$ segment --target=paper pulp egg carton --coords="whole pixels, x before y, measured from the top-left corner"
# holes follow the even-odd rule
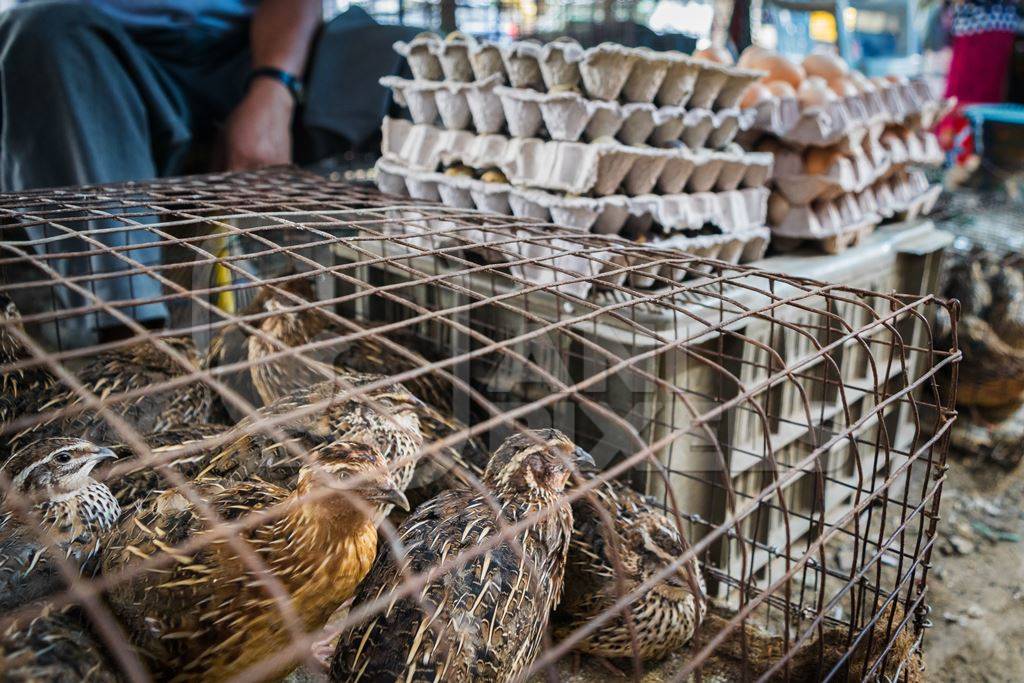
[[[663,106],[688,106],[706,109],[729,109],[737,105],[747,85],[761,77],[764,73],[700,60],[677,52],[657,52],[647,48],[631,48],[612,43],[605,43],[585,50],[575,40],[563,38],[544,44],[533,41],[518,41],[506,46],[456,35],[443,40],[437,35],[422,34],[411,41],[394,43],[395,50],[407,58],[416,79],[437,80],[443,78],[459,81],[485,78],[497,74],[514,88],[527,88],[552,92],[575,90],[593,99],[613,101],[656,103]]]
[[[818,200],[832,199],[844,194],[860,192],[890,172],[891,161],[886,151],[876,148],[857,148],[845,154],[838,154],[825,173],[808,174],[802,155],[794,151],[782,151],[776,154],[772,182],[774,188],[791,204],[806,205]]]
[[[895,218],[901,220],[910,220],[931,213],[942,191],[942,185],[931,185],[920,169],[909,168],[899,170],[891,176],[878,182],[863,195],[861,202],[875,202],[879,213],[886,218]]]
[[[426,80],[409,80],[391,76],[381,78],[380,83],[392,90],[396,103],[408,109],[414,124],[434,124],[439,121],[446,128],[452,130],[465,130],[471,126],[478,133],[497,133],[505,128],[505,117],[500,99],[494,90],[501,81],[497,74],[480,80],[468,82]]]
[[[904,121],[922,122],[926,119],[932,122],[935,114],[945,107],[941,100],[932,94],[924,81],[917,80],[902,84],[893,83],[875,92],[845,97],[821,106],[801,107],[794,98],[770,99],[756,106],[752,129],[773,135],[792,145],[821,147],[843,144],[851,148],[861,145],[869,133],[879,134],[886,124]]]
[[[532,231],[515,230],[517,241],[509,246],[521,257],[519,262],[513,261],[509,271],[531,284],[551,285],[561,293],[580,298],[586,298],[594,286],[594,280],[602,271],[614,269],[613,253],[599,249],[588,249],[576,241],[538,235]]]
[[[620,103],[613,101],[589,99],[576,92],[541,92],[531,89],[499,87],[494,90],[500,98],[508,130],[513,137],[537,137],[543,128],[551,139],[569,141],[585,140],[590,141],[613,137],[628,145],[652,144],[661,146],[679,140],[692,149],[704,147],[721,148],[732,142],[738,132],[753,123],[753,112],[744,113],[735,108],[712,111],[708,109],[688,109],[678,106],[656,106],[650,103]]]
[[[507,263],[512,274],[534,284],[550,285],[567,295],[585,298],[594,287],[594,278],[613,265],[610,252],[598,249],[582,252],[582,245],[575,241],[537,235],[535,231],[516,230],[507,226],[481,226],[479,230],[464,228],[465,216],[457,223],[443,219],[443,207],[421,207],[411,205],[390,208],[383,230],[385,234],[401,237],[384,243],[385,256],[415,256],[441,249],[447,250],[441,256],[463,257],[471,252],[491,263]]]
[[[621,193],[632,196],[651,193],[656,190],[661,193],[724,191],[764,185],[771,172],[772,154],[748,153],[734,146],[722,151],[630,147],[616,142],[590,144],[562,141],[545,141],[534,138],[509,138],[498,135],[475,135],[466,131],[453,131],[388,117],[383,124],[382,156],[385,160],[417,170],[433,171],[445,165],[461,163],[474,168],[499,168],[513,185],[584,195],[604,196]]]
[[[441,202],[455,208],[476,209],[515,216],[601,234],[617,234],[628,224],[634,232],[642,226],[644,235],[655,224],[665,231],[699,230],[710,224],[724,233],[741,231],[765,225],[769,190],[763,187],[724,192],[630,197],[619,195],[595,198],[573,197],[501,183],[487,182],[473,177],[413,170],[381,160],[377,165],[378,187],[388,193]]]
[[[786,142],[796,146],[832,146],[842,143],[858,145],[867,133],[871,120],[864,95],[844,98],[821,106],[801,108],[794,98],[771,99],[761,103],[755,109],[755,116],[752,128],[773,135]]]
[[[767,191],[762,188],[709,195],[631,198],[627,197],[584,198],[568,197],[465,177],[414,171],[379,161],[378,166],[378,185],[384,192],[428,200],[440,200],[454,211],[474,209],[511,215],[537,222],[550,222],[569,229],[598,234],[622,233],[658,248],[678,248],[696,255],[743,263],[763,258],[771,233],[763,224]],[[491,261],[507,260],[507,254],[496,248],[496,232],[462,228],[458,234],[464,239],[458,240],[451,236],[456,224],[425,209],[398,206],[401,228],[411,246],[420,250],[441,249],[462,245],[467,240],[487,248],[476,251]],[[722,234],[692,234],[709,224],[719,226]],[[633,277],[650,279],[650,272]]]
[[[887,129],[880,137],[879,144],[884,147],[894,167],[909,164],[939,166],[944,162],[945,156],[935,135],[927,131],[920,131],[900,126]]]
[[[771,237],[770,230],[761,227],[730,234],[689,236],[679,234],[664,238],[655,238],[624,252],[616,252],[612,257],[612,264],[604,268],[600,279],[614,286],[626,284],[632,288],[643,289],[655,288],[669,282],[677,282],[709,272],[713,264],[695,264],[680,265],[666,261],[667,252],[681,252],[706,259],[715,259],[732,264],[752,262],[763,258]],[[615,272],[629,266],[629,271]]]
[[[774,206],[769,207],[773,244],[784,251],[806,241],[817,242],[825,253],[837,253],[858,243],[863,236],[870,233],[883,218],[877,213],[866,211],[854,192],[831,199],[815,201],[805,205],[793,205],[781,211],[776,211]]]
[[[626,145],[654,144],[659,146],[679,140],[691,148],[721,148],[733,141],[739,131],[749,127],[753,120],[753,110],[742,112],[735,108],[718,111],[685,109],[681,107],[660,107],[647,103],[621,103],[588,99],[575,92],[551,93],[527,89],[500,87],[497,74],[469,83],[443,81],[413,81],[391,76],[380,79],[381,84],[391,89],[398,104],[409,109],[413,123],[440,124],[449,130],[465,130],[471,127],[478,133],[495,133],[506,129],[512,137],[538,137],[544,131],[553,140],[576,141],[582,137],[588,141],[615,136]]]

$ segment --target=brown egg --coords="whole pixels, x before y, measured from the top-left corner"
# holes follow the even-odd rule
[[[828,148],[809,148],[804,155],[804,164],[805,172],[810,175],[827,175],[830,170],[844,155],[837,150]]]
[[[773,51],[754,45],[750,45],[740,55],[736,64],[740,67],[754,69],[756,61],[768,55],[774,54]]]
[[[809,76],[800,86],[797,91],[797,97],[802,107],[807,107],[822,106],[838,99],[837,95],[829,88],[827,83],[823,78],[815,76]]]
[[[764,79],[766,82],[777,81],[785,82],[797,89],[806,75],[802,67],[781,55],[772,53],[753,59],[753,64],[750,68],[766,71],[767,73]]]
[[[734,63],[731,53],[723,47],[712,46],[695,52],[693,56],[700,59],[717,63],[731,65]]]
[[[770,81],[765,84],[775,97],[782,98],[795,98],[797,93],[795,88],[788,81]]]
[[[480,179],[485,182],[492,183],[508,183],[507,177],[498,169],[490,169],[482,174]]]
[[[835,55],[823,53],[813,53],[805,57],[803,61],[803,66],[808,76],[819,76],[823,78],[827,81],[831,81],[846,76],[850,70],[848,65],[842,58]]]
[[[757,106],[760,103],[773,98],[772,92],[762,83],[755,82],[749,85],[745,91],[740,101],[740,109],[746,109]]]
[[[768,220],[769,224],[779,226],[785,220],[791,208],[790,204],[781,194],[776,192],[770,196],[768,204]]]
[[[444,171],[444,175],[456,177],[472,177],[474,173],[472,168],[464,165],[453,165]]]
[[[848,77],[839,77],[828,81],[829,88],[839,97],[846,97],[859,95],[861,91],[856,85],[852,79]]]

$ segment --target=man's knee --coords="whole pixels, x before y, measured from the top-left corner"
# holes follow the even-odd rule
[[[8,64],[17,60],[25,60],[30,63],[46,59],[48,55],[58,54],[69,38],[92,30],[105,17],[100,10],[85,3],[63,0],[49,0],[41,2],[31,2],[16,6],[0,14],[0,63]]]

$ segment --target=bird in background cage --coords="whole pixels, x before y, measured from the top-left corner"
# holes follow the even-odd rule
[[[106,403],[105,408],[123,419],[140,434],[155,433],[178,426],[207,421],[212,403],[210,388],[202,381],[191,381],[175,387],[153,390],[153,386],[183,377],[201,367],[201,358],[192,340],[186,337],[164,337],[159,341],[184,358],[184,365],[149,340],[99,352],[87,358],[81,366],[69,368],[84,390],[103,401],[116,394],[139,392],[133,396]],[[121,433],[98,412],[87,406],[82,393],[54,378],[50,381],[37,380],[30,400],[17,406],[5,423],[17,417],[40,414],[40,419],[8,437],[6,454],[10,454],[39,439],[51,436],[78,436],[105,444],[121,441]],[[29,355],[23,344],[11,335],[4,333],[2,341],[5,348],[14,341],[16,347],[4,353]],[[4,384],[24,382],[8,372],[3,379]],[[8,321],[15,319],[7,314]]]
[[[0,612],[52,595],[63,588],[63,580],[51,553],[58,553],[84,573],[91,573],[95,568],[93,562],[100,552],[104,534],[112,529],[120,514],[120,507],[108,487],[91,476],[93,471],[100,463],[116,457],[112,451],[84,440],[58,437],[38,441],[18,451],[5,462],[2,468],[9,482],[0,511]]]
[[[658,659],[676,650],[690,640],[705,614],[707,606],[706,589],[696,558],[679,566],[651,588],[641,589],[643,584],[664,570],[686,552],[688,546],[671,518],[659,508],[654,500],[638,493],[622,482],[609,479],[573,503],[574,523],[566,570],[566,589],[553,619],[555,638],[563,639],[613,607],[621,597],[642,590],[629,606],[632,627],[623,613],[618,613],[574,646],[577,650],[591,655],[608,658],[638,657],[644,660]],[[596,475],[587,472],[582,479],[589,481]]]
[[[256,407],[269,404],[289,393],[292,389],[320,382],[329,377],[321,371],[316,353],[306,351],[301,358],[291,355],[283,355],[265,362],[258,362],[266,357],[312,341],[329,327],[330,322],[325,313],[314,306],[300,311],[289,310],[302,305],[294,300],[291,295],[307,302],[315,301],[315,281],[310,278],[299,278],[259,287],[252,299],[237,315],[243,320],[225,325],[215,332],[206,353],[206,365],[213,370],[238,364],[237,368],[216,373],[216,379]],[[234,412],[229,405],[226,412]]]
[[[59,611],[47,605],[39,615],[10,623],[0,634],[0,679],[9,683],[115,683],[123,679],[116,673],[116,668],[107,656],[101,643],[88,629],[81,615],[74,609]]]
[[[1024,348],[1024,276],[1019,269],[1008,264],[1003,264],[991,279],[992,303],[988,318],[995,333],[1010,346],[1019,350]]]
[[[177,489],[163,493],[132,519],[125,520],[109,535],[101,568],[108,577],[145,560],[166,562],[158,571],[143,571],[115,584],[108,592],[108,603],[157,677],[165,679],[215,681],[226,680],[283,651],[293,641],[289,621],[266,578],[252,569],[231,542]],[[210,478],[193,481],[196,493],[225,522],[243,525],[230,536],[246,545],[284,590],[301,634],[319,630],[340,605],[350,598],[373,562],[377,543],[377,527],[386,507],[408,505],[383,455],[366,443],[334,442],[313,450],[310,463],[303,465],[293,486],[286,488],[256,479],[244,483]],[[295,663],[286,659],[267,678],[285,674]],[[198,543],[198,549],[181,549],[188,542]]]
[[[319,306],[304,307],[292,297],[308,302],[316,301],[315,281],[309,277],[301,277],[270,286],[261,287],[243,316],[266,315],[247,324],[259,333],[252,333],[240,324],[229,325],[215,336],[208,352],[208,365],[212,368],[245,362],[244,369],[226,375],[228,386],[254,402],[265,406],[286,404],[327,377],[335,376],[343,383],[359,386],[380,382],[386,377],[428,365],[428,361],[413,351],[399,353],[389,348],[381,335],[359,337],[340,344],[326,344],[319,353],[330,358],[318,359],[316,353],[304,352],[301,358],[281,352],[333,336],[350,334],[351,330],[335,323]],[[452,415],[453,386],[438,373],[424,373],[401,383],[419,402],[415,409],[424,443],[432,444],[467,430],[466,425]],[[484,440],[476,436],[467,436],[439,451],[424,467],[416,487],[419,500],[424,500],[465,478],[458,475],[467,472],[479,478],[489,456]]]
[[[0,375],[0,428],[21,416],[34,413],[40,397],[49,394],[58,381],[49,368],[41,364],[4,370]],[[18,336],[25,333],[17,305],[8,297],[0,294],[0,366],[6,366],[23,361],[33,360],[33,356]]]
[[[124,510],[134,510],[163,491],[174,486],[174,482],[163,472],[162,466],[174,469],[187,481],[196,478],[214,455],[221,449],[231,433],[231,428],[221,424],[198,423],[190,425],[173,427],[156,433],[142,436],[152,458],[144,459],[131,445],[124,443],[111,444],[110,448],[118,455],[118,463],[115,471],[107,473],[103,480]]]
[[[573,515],[563,496],[564,487],[579,464],[594,464],[591,458],[558,430],[546,429],[512,435],[493,453],[484,475],[485,494],[461,488],[440,494],[417,509],[398,529],[398,554],[383,549],[353,600],[353,610],[379,599],[385,603],[341,635],[332,659],[330,676],[333,681],[434,680],[517,680],[531,666],[539,652],[550,613],[560,599]],[[453,564],[410,594],[400,594],[404,584],[445,563]],[[502,530],[522,522],[532,522],[503,539]],[[460,559],[462,553],[475,553],[472,557]]]
[[[1000,263],[984,252],[977,251],[961,256],[952,263],[944,275],[943,297],[960,300],[961,312],[957,327],[959,348],[963,355],[957,388],[957,404],[986,410],[1016,407],[1024,396],[1024,341],[1020,334],[1024,329],[1024,279],[1011,261]],[[935,335],[939,344],[948,343],[953,328],[947,311],[939,309]],[[997,423],[1003,416],[991,415],[988,419]]]

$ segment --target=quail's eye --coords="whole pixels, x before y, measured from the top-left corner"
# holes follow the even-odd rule
[[[57,463],[64,464],[70,462],[71,456],[67,453],[59,453],[55,459]]]

